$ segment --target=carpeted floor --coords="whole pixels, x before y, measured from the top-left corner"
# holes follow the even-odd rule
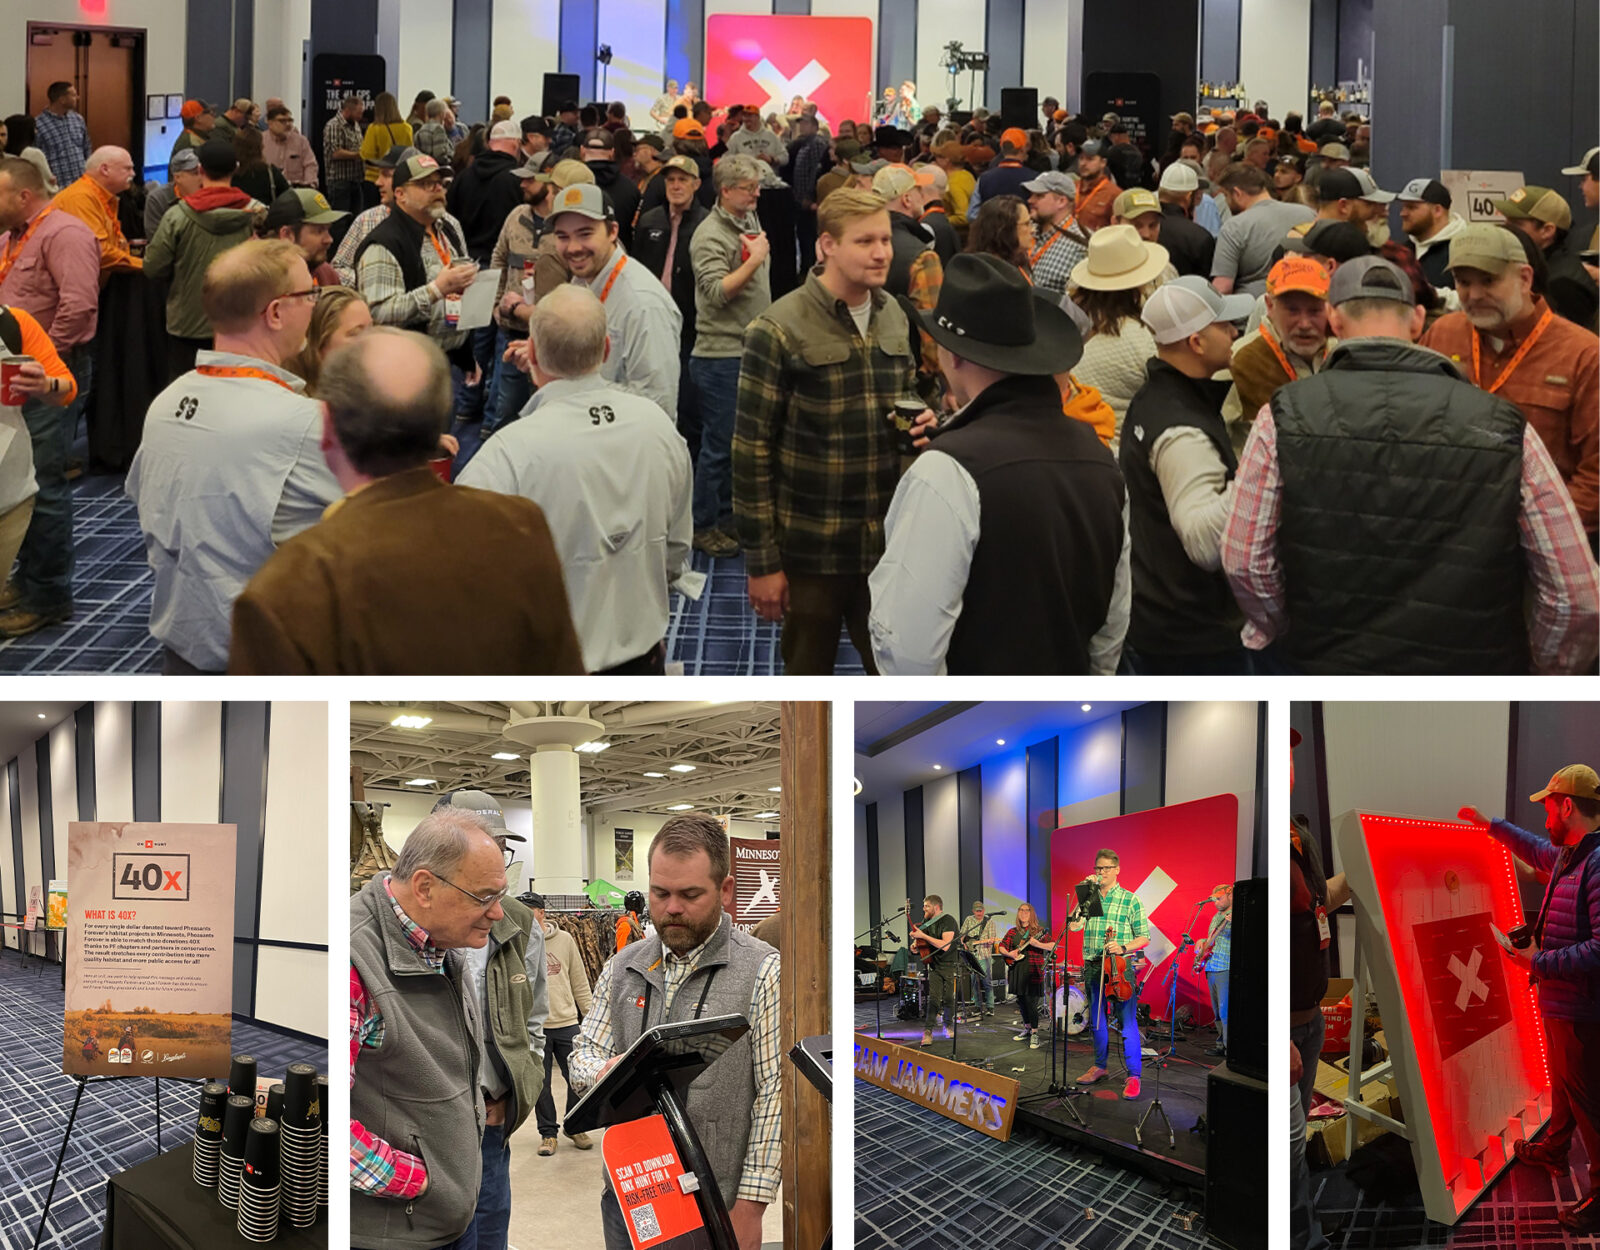
[[[0,1248],[32,1246],[76,1089],[74,1081],[61,1074],[63,1001],[59,966],[21,959],[14,949],[0,953],[0,1104]],[[41,1246],[50,1250],[89,1250],[100,1245],[107,1177],[156,1156],[154,1080],[135,1078],[90,1083],[83,1096]],[[281,1073],[288,1063],[304,1060],[328,1068],[327,1048],[235,1020],[233,1027],[233,1051],[257,1055],[262,1073]],[[167,1151],[193,1134],[199,1091],[193,1083],[161,1081],[162,1145]]]
[[[161,652],[147,630],[152,582],[134,507],[124,493],[120,475],[85,475],[74,484],[77,561],[74,578],[76,611],[70,621],[17,640],[0,640],[0,673],[153,673],[161,670]],[[714,561],[697,551],[693,567],[710,577],[698,602],[674,594],[667,638],[669,664],[679,664],[684,674],[736,676],[778,674],[782,669],[777,626],[759,622],[748,606],[743,557]],[[863,666],[847,638],[842,638],[836,672],[860,675]]]

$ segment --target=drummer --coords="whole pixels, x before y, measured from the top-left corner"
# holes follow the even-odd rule
[[[959,936],[961,945],[976,961],[975,975],[978,988],[985,995],[985,1004],[981,1014],[985,1017],[993,1015],[995,999],[993,981],[990,975],[997,937],[997,931],[993,918],[987,916],[985,904],[980,900],[972,904],[971,914],[962,923]]]

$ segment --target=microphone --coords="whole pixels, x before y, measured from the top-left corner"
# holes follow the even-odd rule
[[[1209,895],[1195,904],[1195,906],[1200,907],[1204,906],[1208,904],[1212,904],[1216,901]]]
[[[1007,910],[996,910],[994,911],[985,912],[988,917],[998,917],[1011,915]]]
[[[885,941],[892,942],[901,942],[901,939],[891,932],[885,931],[883,935]]]

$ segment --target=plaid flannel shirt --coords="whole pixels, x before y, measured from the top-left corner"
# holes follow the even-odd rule
[[[423,286],[408,291],[400,264],[387,247],[372,246],[362,254],[356,269],[356,285],[369,306],[373,323],[391,325],[427,333],[444,351],[450,351],[465,341],[468,331],[450,328],[446,321],[447,300],[433,298],[428,286],[444,267],[437,251],[425,237],[419,249],[426,281]],[[428,228],[440,241],[453,261],[467,261],[465,253],[457,249],[450,232],[442,229],[436,223]]]
[[[1534,597],[1528,637],[1535,670],[1549,674],[1592,673],[1599,632],[1600,575],[1574,503],[1537,431],[1529,424],[1524,428],[1519,536]],[[1221,540],[1221,565],[1246,620],[1241,637],[1247,649],[1261,650],[1290,629],[1283,570],[1276,547],[1282,509],[1282,483],[1277,457],[1275,424],[1270,404],[1263,406],[1254,421],[1236,477],[1237,491]]]
[[[781,1073],[779,1043],[779,954],[773,953],[760,964],[749,1013],[756,1092],[751,1127],[736,1199],[768,1204],[775,1201],[781,1178]],[[620,1054],[613,1021],[611,985],[614,963],[606,962],[591,992],[592,1004],[571,1053],[571,1079],[580,1091],[595,1083],[605,1062]],[[663,946],[662,970],[665,988],[661,1019],[666,1021],[677,993],[698,968],[707,944],[703,943],[680,957]]]
[[[82,176],[85,171],[86,161],[92,150],[84,118],[75,110],[60,116],[46,109],[35,118],[37,147],[43,152],[59,187],[65,188]]]
[[[335,113],[325,125],[322,138],[323,162],[328,186],[338,182],[360,183],[364,180],[365,168],[362,158],[333,158],[332,152],[342,149],[359,152],[363,137],[362,127],[359,122],[347,122],[341,113]]]
[[[1034,984],[1042,984],[1047,964],[1053,954],[1034,946],[1026,946],[1026,957],[1029,970],[1029,983]],[[1001,943],[1005,948],[1015,951],[1023,947],[1026,940],[1015,926],[1008,929]],[[1055,939],[1051,932],[1036,927],[1029,931],[1028,938],[1049,943]]]
[[[1149,937],[1149,927],[1142,904],[1134,894],[1119,885],[1114,885],[1100,897],[1101,916],[1086,919],[1084,934],[1084,967],[1088,969],[1098,964],[1107,943],[1106,934],[1108,927],[1114,931],[1114,941],[1124,946],[1136,939]]]
[[[916,358],[906,315],[882,290],[874,291],[866,339],[862,338],[846,304],[831,294],[820,280],[819,271],[811,272],[803,287],[779,299],[745,329],[732,454],[735,511],[751,577],[777,573],[866,575],[884,551],[884,519],[900,475],[900,457],[890,416],[895,401],[915,396]]]
[[[1214,916],[1208,934],[1212,946],[1206,960],[1206,973],[1221,973],[1229,970],[1231,959],[1231,930],[1232,914],[1231,909],[1228,913],[1217,912]]]
[[[820,135],[811,135],[796,142],[792,149],[792,161],[790,181],[796,203],[802,206],[818,203],[817,182],[829,152],[829,142]]]
[[[412,1198],[420,1192],[428,1177],[422,1159],[393,1147],[352,1118],[350,1122],[350,1188],[381,1197]],[[350,970],[350,1086],[354,1086],[358,1056],[362,1049],[377,1049],[383,1044],[385,1025],[377,1006],[372,1001],[354,966]],[[405,913],[395,899],[390,881],[385,877],[385,889],[406,938],[433,971],[444,974],[445,952],[432,945],[428,934]]]
[[[1086,247],[1072,218],[1063,225],[1048,227],[1037,234],[1031,273],[1034,284],[1039,288],[1062,294],[1066,293],[1072,272],[1076,265],[1087,257]]]

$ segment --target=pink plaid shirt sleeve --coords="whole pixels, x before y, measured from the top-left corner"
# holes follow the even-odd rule
[[[1275,428],[1269,404],[1264,405],[1255,419],[1236,475],[1237,487],[1234,500],[1222,537],[1221,552],[1222,567],[1246,621],[1240,636],[1249,650],[1260,651],[1284,632],[1287,622],[1284,600],[1284,580],[1275,542],[1281,511],[1281,481],[1276,454]]]
[[[1539,434],[1530,425],[1525,427],[1519,531],[1535,597],[1529,631],[1534,668],[1545,674],[1592,674],[1600,635],[1600,568],[1592,556],[1578,511]]]

